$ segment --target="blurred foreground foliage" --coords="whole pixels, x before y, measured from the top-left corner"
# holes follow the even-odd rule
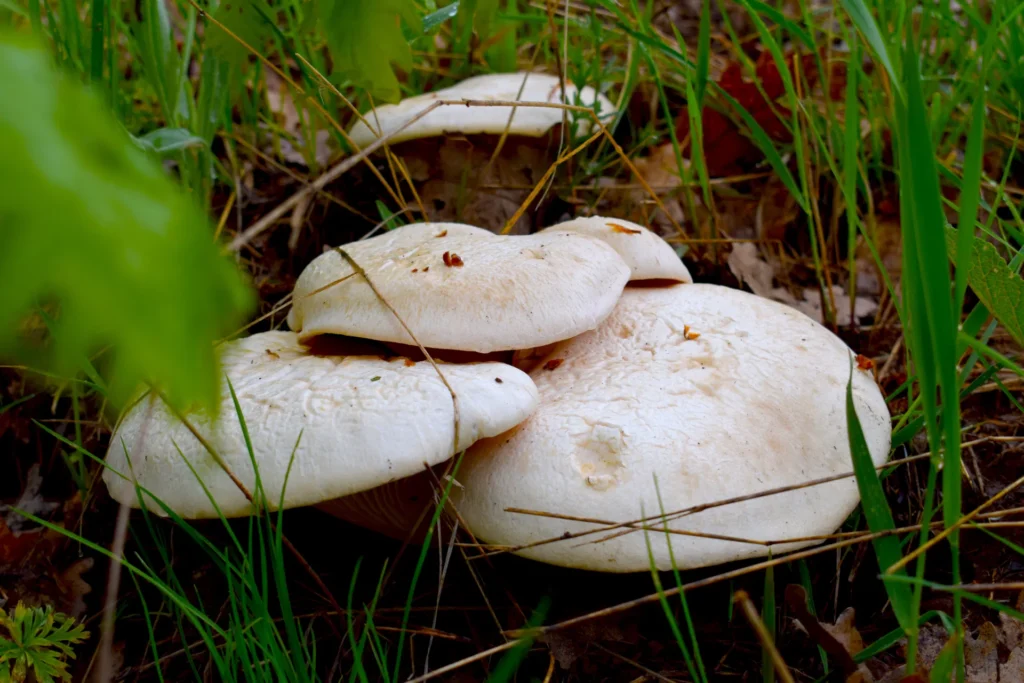
[[[0,157],[0,265],[5,291],[0,300],[0,355],[64,377],[84,369],[92,382],[118,406],[142,380],[155,383],[179,407],[196,401],[215,407],[219,386],[214,340],[240,325],[255,300],[235,266],[220,254],[206,216],[147,153],[134,143],[95,94],[55,68],[46,49],[23,35],[0,31],[0,135],[6,150]],[[110,347],[101,357],[106,366],[105,380],[94,370],[92,356]]]

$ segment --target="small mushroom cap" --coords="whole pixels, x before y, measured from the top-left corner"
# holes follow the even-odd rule
[[[375,356],[313,355],[289,332],[266,332],[223,345],[222,368],[238,397],[269,506],[277,508],[294,451],[282,507],[306,506],[369,489],[449,459],[455,453],[453,400],[432,364],[400,358],[385,360]],[[150,394],[139,400],[123,418],[111,439],[104,479],[114,500],[138,506],[132,477],[184,518],[207,518],[218,514],[196,478],[197,474],[226,517],[248,515],[252,509],[243,494],[184,424],[175,418],[156,395]],[[481,438],[501,434],[532,413],[538,400],[535,385],[525,373],[500,363],[439,366],[459,400],[459,450]],[[208,441],[234,475],[254,493],[255,474],[226,382],[216,422],[201,414],[189,415],[190,424]],[[158,505],[143,493],[147,508],[160,513]]]
[[[397,130],[438,100],[478,100],[534,102],[563,104],[562,89],[558,77],[550,74],[520,72],[477,76],[465,80],[451,87],[402,100],[399,104],[381,106],[363,115],[374,129],[380,129],[383,136]],[[510,135],[540,137],[563,120],[564,109],[556,107],[516,107],[513,116],[513,106],[487,106],[441,105],[389,139],[390,144],[449,133],[464,134],[502,134],[507,128]],[[604,120],[615,112],[612,102],[589,86],[579,89],[570,83],[565,83],[565,104],[593,107],[595,102],[599,103],[599,116]],[[362,149],[379,138],[369,125],[360,120],[348,131],[352,141]],[[594,124],[587,114],[568,111],[569,121],[576,117],[579,135],[588,133]]]
[[[566,339],[595,328],[610,313],[628,279],[630,271],[618,254],[604,242],[584,235],[568,233],[499,236],[482,229],[454,223],[420,223],[399,228],[377,237],[344,245],[343,249],[361,266],[382,295],[425,347],[486,353],[532,347]],[[404,344],[415,343],[395,316],[336,249],[316,257],[301,274],[295,286],[288,324],[304,340],[320,334],[338,334]]]
[[[623,219],[596,216],[578,218],[560,223],[540,231],[541,234],[552,232],[574,232],[591,236],[602,240],[614,248],[631,269],[630,281],[661,279],[692,283],[692,277],[680,258],[666,241],[646,227]]]
[[[854,353],[839,339],[807,316],[781,304],[721,286],[695,284],[653,288],[627,288],[613,314],[596,330],[558,345],[532,374],[540,392],[541,406],[524,424],[506,434],[479,442],[469,451],[457,477],[464,487],[454,492],[454,504],[475,537],[491,543],[518,546],[602,527],[596,524],[508,512],[510,507],[624,523],[660,513],[654,475],[668,513],[853,471],[846,426],[845,395]],[[780,541],[834,532],[859,502],[858,490],[853,478],[703,510],[670,522],[673,529],[761,541]],[[622,529],[523,549],[522,556],[563,566],[613,572],[648,571],[650,564],[642,530],[597,543],[587,543]],[[853,366],[853,398],[874,463],[883,464],[890,447],[889,411],[871,374]],[[672,545],[678,567],[693,568],[768,554],[767,545],[673,534]],[[672,567],[663,532],[649,534],[657,568],[665,570]],[[775,553],[820,542],[814,540],[772,546]]]

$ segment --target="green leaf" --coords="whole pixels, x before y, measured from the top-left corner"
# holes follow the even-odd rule
[[[853,468],[862,503],[862,508],[870,530],[874,533],[891,531],[896,527],[857,414],[853,400],[852,385],[853,363],[846,394],[846,408],[849,442],[853,463]],[[915,621],[911,608],[911,591],[906,584],[886,582],[885,586],[898,622],[907,630]],[[896,534],[875,538],[872,542],[880,568],[884,571],[901,559],[900,541]],[[901,569],[898,575],[906,575]]]
[[[1024,279],[1010,268],[993,245],[985,240],[975,240],[973,252],[970,256],[970,261],[966,268],[968,284],[985,306],[1003,325],[1019,343],[1024,344]],[[954,264],[958,263],[957,229],[947,228],[946,239],[949,255]]]
[[[461,0],[456,18],[458,34],[462,36],[460,44],[464,47],[469,44],[469,34],[474,30],[481,41],[489,37],[493,20],[499,8],[499,0]]]
[[[412,50],[401,28],[401,20],[415,33],[422,32],[421,19],[413,0],[318,0],[318,8],[334,64],[334,77],[351,79],[356,85],[367,89],[376,97],[387,102],[397,102],[401,94],[399,83],[392,69],[393,64],[405,70],[412,69]]]
[[[131,136],[132,141],[141,149],[161,157],[193,147],[206,147],[206,142],[201,138],[192,134],[189,130],[182,128],[158,128],[140,137]]]
[[[194,401],[216,406],[219,382],[213,341],[239,324],[254,300],[236,269],[215,247],[208,220],[149,157],[135,146],[94,94],[55,71],[45,50],[25,38],[0,32],[0,137],[6,144],[0,160],[0,267],[5,287],[0,302],[0,355],[66,376],[78,369],[78,361],[111,344],[115,352],[104,357],[111,376],[111,401],[121,403],[142,380],[158,383],[178,407]],[[57,312],[55,323],[46,329],[35,313],[41,305]]]
[[[251,53],[243,43],[258,51],[263,43],[270,35],[270,19],[272,15],[270,7],[260,0],[222,0],[212,16],[231,33],[212,25],[208,27],[206,45],[211,52],[227,62],[236,65],[244,64]]]

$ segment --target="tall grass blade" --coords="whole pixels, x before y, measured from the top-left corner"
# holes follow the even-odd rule
[[[486,683],[505,683],[512,680],[518,668],[533,644],[534,636],[531,632],[543,624],[550,606],[550,601],[549,597],[544,597],[530,616],[525,627],[526,633],[512,649],[504,655],[488,678]]]
[[[698,110],[703,106],[704,98],[706,91],[710,59],[710,0],[702,0],[698,38],[696,69],[694,87],[694,92]]]
[[[862,508],[870,530],[874,533],[891,531],[896,527],[869,450],[853,400],[852,385],[853,363],[846,394],[846,412],[849,442],[855,476],[862,503]],[[908,585],[887,583],[886,588],[895,616],[906,632],[917,622],[913,614],[911,592]],[[883,571],[901,559],[899,538],[893,535],[875,538],[872,542],[879,565]]]
[[[765,572],[763,592],[763,597],[761,618],[765,626],[770,642],[774,643],[776,639],[777,624],[776,619],[776,597],[774,573],[774,566],[769,566]],[[762,682],[767,683],[773,683],[776,679],[776,672],[775,665],[771,651],[765,647],[762,647]]]
[[[955,253],[960,255],[962,266],[956,269],[955,278],[955,311],[961,312],[968,280],[968,266],[972,259],[972,250],[975,240],[975,222],[980,198],[984,133],[985,101],[985,88],[979,88],[971,112],[971,123],[964,160],[957,234]]]
[[[842,0],[842,4],[853,23],[864,36],[888,74],[890,79],[891,86],[899,93],[901,92],[900,81],[897,75],[889,55],[888,48],[877,25],[871,12],[862,0]]]
[[[961,494],[960,413],[956,364],[956,343],[957,327],[953,310],[952,283],[949,274],[944,215],[928,112],[926,106],[917,54],[908,39],[903,52],[905,103],[896,102],[900,150],[901,210],[904,239],[904,291],[907,303],[907,343],[918,379],[928,438],[933,457],[933,467],[942,467],[942,514],[946,525],[955,524],[961,513]],[[959,532],[949,535],[954,581],[959,583]],[[922,521],[922,541],[930,519],[931,509],[926,509]],[[954,622],[960,623],[960,599],[954,598]],[[918,563],[918,579],[923,575],[923,556]],[[908,658],[908,670],[913,671],[913,650]],[[926,507],[933,495],[933,491],[926,491]],[[920,587],[916,589],[915,604],[919,604]]]

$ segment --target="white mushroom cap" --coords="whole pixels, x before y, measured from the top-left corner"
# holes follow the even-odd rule
[[[568,233],[499,236],[482,229],[454,223],[422,223],[402,227],[377,237],[344,245],[344,250],[363,268],[374,285],[425,347],[486,353],[532,347],[566,339],[595,328],[610,313],[628,279],[630,271],[618,254],[604,242],[584,235]],[[295,286],[288,324],[304,340],[320,334],[339,334],[405,344],[415,343],[395,316],[336,249],[315,258],[301,274]]]
[[[223,345],[222,368],[235,390],[249,432],[260,477],[270,505],[278,506],[293,451],[294,457],[284,498],[284,508],[310,505],[369,489],[449,459],[455,453],[453,400],[431,364],[371,356],[311,355],[292,332],[267,332]],[[108,467],[127,476],[127,480],[108,470],[103,477],[114,500],[138,506],[132,477],[184,518],[208,518],[218,514],[196,479],[196,473],[226,516],[249,515],[250,503],[187,427],[174,417],[159,398],[151,394],[135,404],[115,430],[106,459]],[[458,398],[459,414],[459,450],[481,438],[499,434],[524,420],[537,405],[537,390],[527,374],[497,362],[466,365],[439,365]],[[255,474],[226,382],[217,421],[198,413],[188,419],[248,489],[254,491]],[[143,494],[147,507],[159,513],[158,505]],[[182,455],[196,471],[191,472]]]
[[[661,513],[653,479],[656,474],[666,513],[850,472],[853,468],[846,429],[845,396],[853,353],[843,342],[808,317],[784,305],[724,287],[696,284],[654,288],[627,288],[615,312],[596,330],[559,345],[532,374],[542,397],[539,409],[523,424],[506,434],[482,441],[470,450],[457,477],[464,487],[455,492],[454,503],[473,534],[490,543],[518,546],[602,527],[597,524],[506,512],[511,507],[622,523]],[[858,490],[852,476],[834,482],[703,510],[669,523],[675,529],[765,542],[832,533],[858,504]],[[642,530],[598,543],[587,543],[622,529],[521,549],[521,555],[557,565],[613,572],[648,571],[649,560]],[[853,367],[853,398],[874,463],[884,463],[890,447],[889,411],[871,374]],[[673,534],[672,545],[679,568],[693,568],[768,554],[766,545]],[[664,532],[652,532],[649,537],[658,569],[671,568]],[[821,541],[774,545],[776,553]]]
[[[598,115],[606,122],[615,111],[612,103],[589,86],[579,89],[571,83],[565,83],[566,101],[562,101],[562,87],[557,76],[540,73],[517,72],[477,76],[465,80],[451,87],[403,100],[397,104],[380,106],[364,115],[373,129],[361,120],[356,122],[349,132],[350,137],[361,149],[379,138],[374,130],[380,130],[383,136],[396,130],[438,100],[476,100],[554,103],[593,107],[596,101],[600,104]],[[388,140],[392,144],[414,139],[437,136],[447,133],[474,134],[502,134],[507,128],[510,135],[540,137],[563,120],[563,109],[555,107],[516,107],[513,116],[513,107],[489,106],[441,105]],[[589,116],[569,111],[568,116],[571,122],[576,115],[579,135],[591,131],[592,121]]]
[[[692,278],[687,268],[669,244],[655,233],[640,225],[623,219],[595,216],[578,218],[557,224],[541,231],[541,233],[556,232],[575,232],[592,236],[606,242],[616,250],[631,269],[631,281],[657,279],[675,280],[686,283],[692,283]]]

